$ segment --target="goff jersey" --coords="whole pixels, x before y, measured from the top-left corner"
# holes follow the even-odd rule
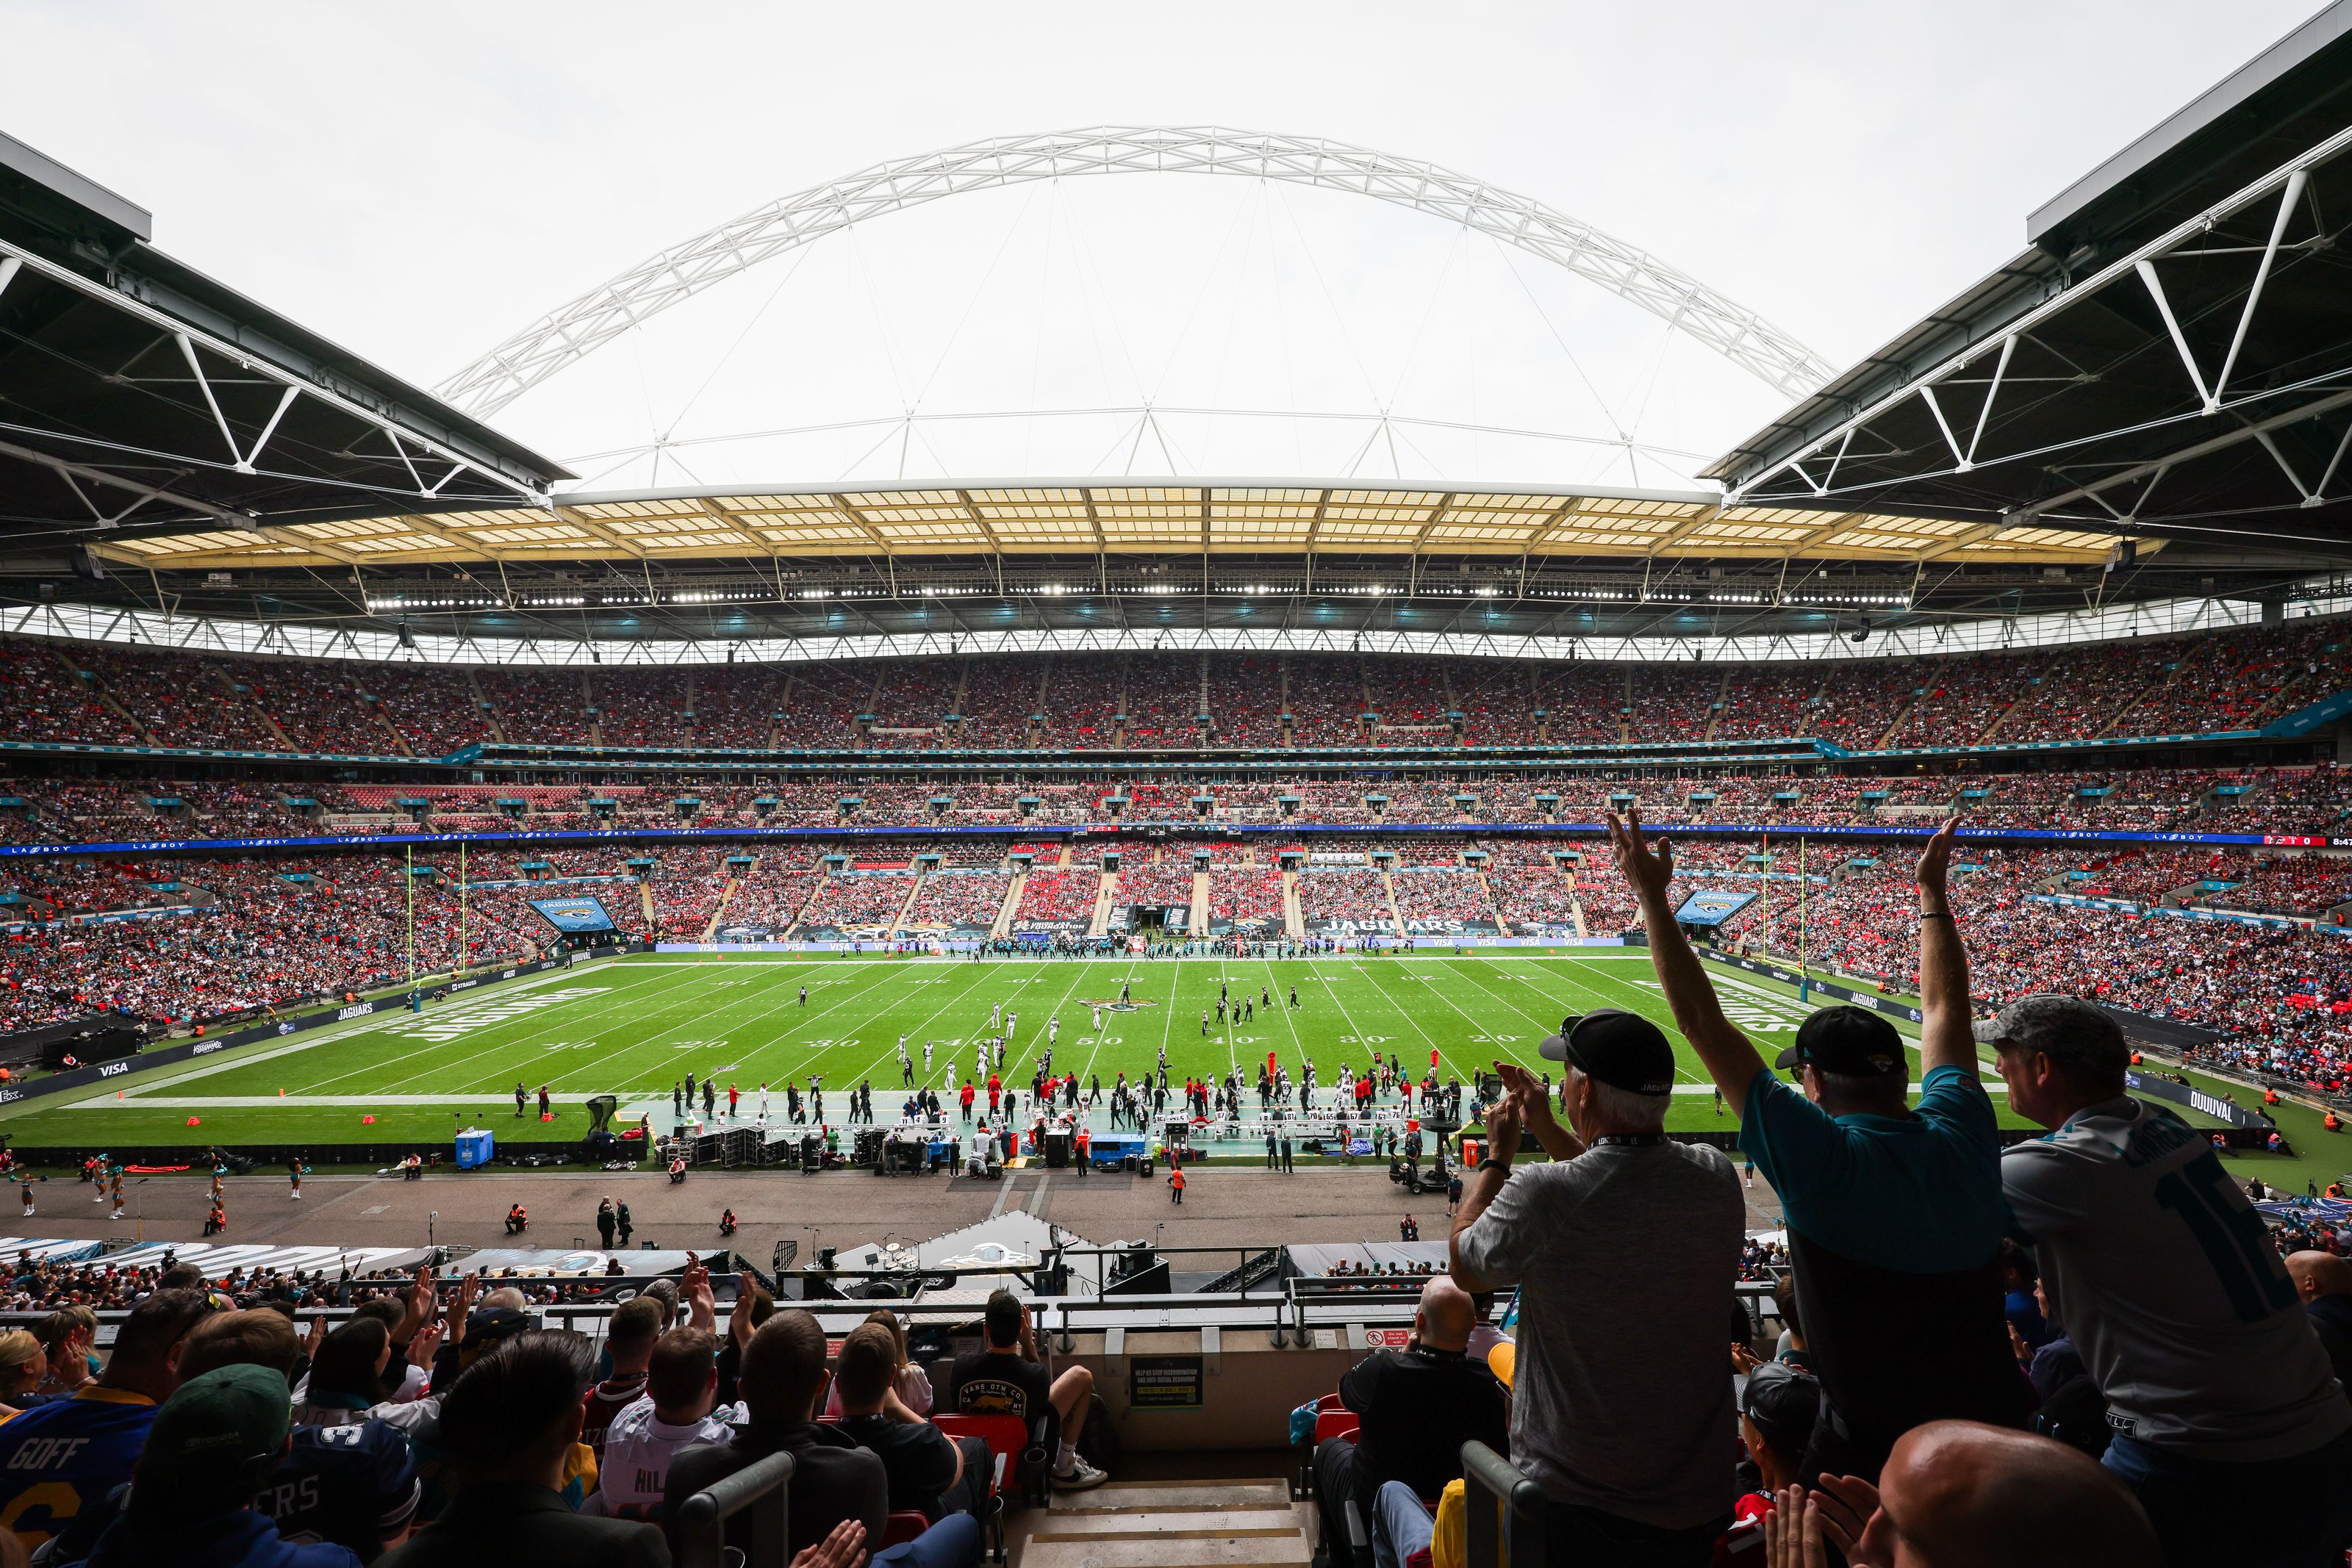
[[[0,1527],[13,1531],[30,1552],[64,1531],[85,1513],[96,1518],[110,1490],[130,1480],[157,1410],[154,1403],[134,1393],[92,1385],[70,1398],[35,1406],[0,1425]]]

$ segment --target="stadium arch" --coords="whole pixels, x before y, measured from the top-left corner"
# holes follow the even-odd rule
[[[1241,175],[1356,193],[1453,221],[1560,267],[1664,320],[1785,395],[1803,397],[1831,379],[1832,367],[1794,337],[1665,262],[1543,203],[1441,166],[1330,140],[1213,127],[1101,127],[982,141],[877,164],[782,198],[663,251],[547,313],[440,384],[440,395],[473,415],[487,417],[629,329],[742,271],[870,218],[972,191],[1065,177],[1147,172]]]

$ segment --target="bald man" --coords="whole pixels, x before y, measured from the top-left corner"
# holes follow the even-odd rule
[[[2098,1464],[2074,1449],[2037,1436],[1975,1423],[1947,1420],[1916,1427],[1895,1443],[1876,1488],[1857,1477],[1825,1478],[1803,1512],[1818,1512],[1822,1533],[1844,1552],[1852,1568],[2160,1568],[2165,1560],[2146,1516],[2130,1493]],[[1775,1529],[1801,1523],[1792,1514]]]
[[[2352,1260],[2318,1250],[2303,1250],[2286,1256],[2285,1266],[2323,1348],[2326,1351],[2339,1384],[2348,1398],[2352,1398]]]
[[[1507,1404],[1502,1385],[1484,1364],[1469,1359],[1465,1352],[1477,1316],[1472,1298],[1447,1276],[1436,1275],[1423,1289],[1411,1337],[1403,1350],[1376,1349],[1344,1375],[1338,1386],[1342,1404],[1362,1420],[1357,1440],[1328,1439],[1316,1450],[1314,1464],[1325,1544],[1334,1568],[1347,1568],[1351,1547],[1343,1505],[1352,1499],[1367,1532],[1374,1517],[1377,1492],[1387,1480],[1402,1481],[1422,1498],[1436,1499],[1447,1482],[1461,1476],[1460,1449],[1473,1439],[1507,1454]]]

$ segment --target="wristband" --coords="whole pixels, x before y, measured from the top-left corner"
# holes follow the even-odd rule
[[[1918,916],[1920,920],[1937,919],[1954,919],[1952,912],[1948,908],[1929,911],[1921,911]]]
[[[1476,1169],[1483,1171],[1488,1169],[1498,1169],[1507,1173],[1511,1167],[1509,1160],[1490,1154],[1481,1157]]]

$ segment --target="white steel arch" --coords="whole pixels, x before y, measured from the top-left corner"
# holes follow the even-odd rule
[[[1833,372],[1825,361],[1789,334],[1657,258],[1539,202],[1442,167],[1324,139],[1251,132],[1218,127],[1098,128],[991,140],[882,163],[781,199],[654,256],[538,319],[441,384],[441,394],[469,413],[486,417],[627,329],[741,271],[864,220],[966,192],[1061,177],[1142,172],[1238,174],[1354,193],[1455,222],[1558,265],[1657,316],[1791,398],[1816,391]]]

